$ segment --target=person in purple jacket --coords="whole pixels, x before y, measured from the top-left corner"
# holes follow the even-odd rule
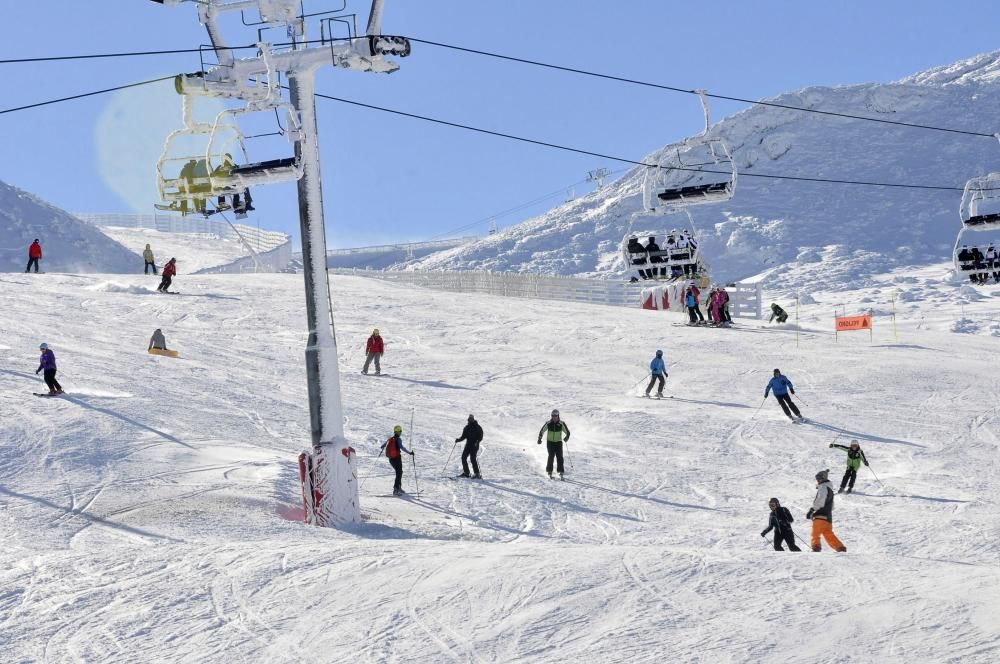
[[[57,370],[56,361],[53,351],[49,348],[47,343],[42,343],[39,348],[41,352],[40,361],[40,365],[36,371],[36,375],[44,370],[44,380],[49,389],[49,395],[62,394],[63,390],[61,386],[55,378]]]

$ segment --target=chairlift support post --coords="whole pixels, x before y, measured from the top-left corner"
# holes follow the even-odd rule
[[[411,44],[406,38],[381,35],[381,17],[385,0],[373,0],[366,35],[352,40],[270,54],[265,64],[264,58],[236,60],[224,47],[216,20],[220,12],[258,9],[264,22],[285,25],[301,35],[305,34],[304,22],[295,15],[300,0],[201,0],[198,16],[208,29],[213,45],[219,53],[220,65],[205,75],[235,88],[255,73],[285,72],[288,76],[291,106],[297,114],[301,128],[294,140],[295,158],[301,169],[297,187],[309,334],[305,352],[313,452],[305,458],[312,490],[306,500],[309,522],[323,527],[360,521],[360,510],[356,477],[350,465],[350,450],[343,431],[343,413],[336,340],[326,255],[326,239],[315,99],[315,72],[320,66],[332,65],[357,71],[391,73],[400,65],[385,59],[385,55],[408,56]],[[314,505],[315,495],[323,495],[322,505]],[[280,11],[286,6],[293,11]]]

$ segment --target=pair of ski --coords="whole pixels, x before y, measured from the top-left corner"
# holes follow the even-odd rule
[[[664,399],[674,398],[673,395],[660,395],[652,396],[648,394],[644,394],[638,397],[640,398],[653,399],[659,400]]]
[[[33,391],[32,395],[39,397],[53,397],[64,396],[65,394],[64,392],[52,393],[34,393]]]

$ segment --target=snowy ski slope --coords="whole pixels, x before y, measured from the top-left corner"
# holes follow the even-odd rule
[[[345,276],[333,280],[349,438],[358,450],[365,523],[344,532],[302,526],[294,456],[308,442],[301,277],[293,275],[178,276],[175,296],[156,295],[142,275],[2,275],[0,285],[0,612],[0,651],[8,662],[996,662],[1000,656],[1000,567],[997,487],[1000,380],[994,370],[999,286],[970,291],[940,280],[941,266],[887,276],[858,292],[812,292],[800,312],[801,333],[746,323],[733,330],[679,328],[680,315],[617,308],[442,293]],[[829,467],[838,482],[845,458],[827,445],[857,437],[886,488],[862,468],[855,495],[837,497],[835,527],[848,553],[776,553],[761,539],[771,495],[791,509],[802,538],[816,470]],[[829,317],[834,304],[862,301],[882,312],[892,289],[899,289],[899,342],[879,316],[873,344],[864,333],[833,339]],[[416,452],[420,499],[384,498],[393,480],[376,450],[397,422]],[[571,429],[567,482],[547,480],[535,434],[555,406]],[[456,458],[442,469],[469,411],[485,428],[481,482],[445,479],[459,471]],[[808,424],[790,425],[770,399],[758,413],[765,382],[776,365],[792,378]],[[672,400],[646,401],[637,386],[656,347],[665,349]],[[65,398],[35,398],[38,342],[56,350]],[[377,325],[388,342],[381,378],[359,376],[364,340]],[[161,327],[182,359],[155,358],[143,352],[153,328]],[[414,468],[407,463],[404,488],[415,489]]]
[[[158,268],[171,257],[176,257],[179,272],[189,274],[205,268],[224,265],[249,254],[246,249],[238,240],[223,238],[209,234],[193,233],[172,233],[143,228],[101,227],[101,232],[127,247],[141,256],[146,244],[151,245]],[[140,257],[138,264],[140,270],[143,266],[143,262]]]

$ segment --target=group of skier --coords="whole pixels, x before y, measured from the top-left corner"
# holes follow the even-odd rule
[[[39,263],[43,255],[39,239],[37,237],[28,247],[28,262],[24,273],[30,272],[33,267],[35,273],[39,273]],[[176,259],[172,257],[163,267],[161,282],[157,288],[158,292],[167,293],[172,281],[172,277],[176,275]],[[144,274],[148,275],[151,268],[154,275],[158,274],[151,245],[147,243],[142,254],[144,262]]]

